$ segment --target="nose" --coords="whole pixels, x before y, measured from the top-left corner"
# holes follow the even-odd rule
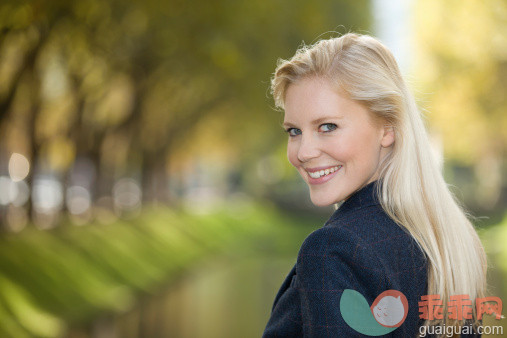
[[[310,160],[319,156],[320,152],[317,140],[314,139],[310,133],[306,135],[302,134],[301,140],[299,146],[297,155],[299,162],[306,162]]]

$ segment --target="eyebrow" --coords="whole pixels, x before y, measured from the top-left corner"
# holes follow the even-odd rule
[[[324,117],[323,117],[316,119],[313,121],[312,122],[313,125],[317,125],[325,121],[326,120],[334,120],[343,118],[340,116],[326,116]],[[295,127],[295,125],[290,122],[283,122],[282,125],[282,127]]]

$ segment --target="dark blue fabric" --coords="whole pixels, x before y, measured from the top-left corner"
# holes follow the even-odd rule
[[[399,226],[385,213],[375,195],[375,189],[378,181],[370,183],[349,197],[321,228],[311,233],[304,241],[298,254],[297,261],[280,288],[273,304],[271,316],[262,337],[364,337],[347,325],[341,316],[339,304],[341,295],[344,289],[352,289],[361,293],[371,305],[377,296],[384,291],[391,289],[400,291],[407,297],[409,308],[407,318],[398,329],[382,337],[416,337],[420,325],[418,303],[421,296],[427,294],[427,264],[424,256],[410,235]]]

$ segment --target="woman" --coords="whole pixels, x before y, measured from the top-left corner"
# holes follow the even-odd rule
[[[370,36],[350,33],[301,48],[290,60],[281,60],[272,79],[272,91],[277,106],[285,110],[284,126],[289,136],[287,151],[289,161],[299,172],[309,187],[312,202],[317,206],[340,205],[323,227],[310,234],[303,243],[294,266],[282,285],[275,299],[263,337],[353,337],[365,335],[399,337],[415,337],[424,331],[420,326],[436,325],[459,328],[476,322],[474,300],[484,296],[486,284],[486,257],[477,233],[447,186],[432,153],[424,125],[414,99],[403,80],[394,57],[384,45]],[[448,317],[448,300],[455,295],[468,295],[473,305],[467,307],[471,319]],[[425,306],[426,295],[437,295],[442,302],[442,306]]]

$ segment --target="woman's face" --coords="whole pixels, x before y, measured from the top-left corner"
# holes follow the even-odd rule
[[[380,160],[391,150],[394,139],[392,128],[374,123],[368,110],[358,103],[341,94],[325,80],[314,77],[302,79],[290,85],[286,91],[284,127],[289,133],[287,152],[289,161],[299,172],[309,187],[311,200],[317,206],[327,206],[345,200],[353,193],[378,178],[378,168]]]

